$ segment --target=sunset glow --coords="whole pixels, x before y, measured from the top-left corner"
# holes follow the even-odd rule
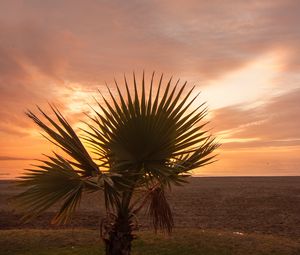
[[[114,92],[114,78],[122,82],[124,72],[129,77],[134,70],[140,80],[144,69],[149,83],[152,71],[165,74],[167,80],[172,74],[175,79],[187,80],[189,86],[196,85],[195,93],[202,91],[195,106],[206,101],[209,108],[209,127],[223,145],[218,151],[218,162],[193,173],[197,175],[205,176],[260,175],[300,175],[300,64],[299,60],[300,38],[300,1],[294,1],[214,1],[209,5],[204,1],[126,1],[21,1],[13,0],[0,3],[0,116],[0,178],[14,178],[32,163],[31,159],[42,158],[41,153],[46,153],[56,149],[39,134],[40,130],[24,115],[27,108],[35,111],[35,104],[49,110],[48,102],[55,103],[75,128],[84,127],[82,120],[86,120],[84,113],[90,113],[95,104],[93,97],[101,100],[98,89],[107,96],[105,81]]]
[[[280,75],[280,64],[282,60],[280,57],[280,52],[274,52],[263,55],[249,63],[239,69],[226,73],[218,79],[209,81],[207,85],[203,88],[203,95],[209,103],[211,109],[225,107],[231,105],[244,104],[244,107],[249,107],[252,105],[259,106],[260,102],[272,96],[276,90],[275,81],[276,77]]]

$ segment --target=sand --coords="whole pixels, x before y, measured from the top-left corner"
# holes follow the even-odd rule
[[[176,227],[181,228],[216,229],[244,233],[252,233],[269,234],[279,236],[283,236],[300,241],[300,177],[204,177],[200,178],[190,178],[190,184],[183,187],[175,187],[172,192],[168,195],[174,214],[175,223]],[[0,229],[31,228],[60,228],[81,227],[95,229],[99,227],[99,221],[104,214],[104,207],[100,196],[91,195],[84,197],[80,208],[71,224],[61,227],[54,226],[49,224],[50,219],[53,215],[56,207],[52,208],[30,223],[22,224],[19,220],[21,215],[13,209],[9,203],[9,198],[18,193],[20,189],[12,186],[12,182],[6,181],[0,181]],[[142,230],[149,228],[149,222],[143,213],[139,217]]]

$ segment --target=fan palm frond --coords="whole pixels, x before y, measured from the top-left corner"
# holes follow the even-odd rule
[[[84,176],[95,176],[99,173],[99,169],[96,163],[92,159],[75,132],[68,122],[54,106],[51,106],[52,110],[58,120],[56,121],[51,118],[43,111],[38,107],[39,111],[52,126],[52,128],[50,127],[33,113],[34,112],[29,111],[25,114],[30,118],[40,127],[48,134],[49,138],[47,136],[46,138],[60,148],[69,155],[72,159],[72,161],[69,161],[70,163],[81,170]]]
[[[189,171],[214,162],[213,152],[219,145],[206,129],[207,121],[205,121],[207,110],[205,103],[193,107],[197,100],[199,94],[193,96],[194,87],[188,89],[187,83],[174,82],[172,77],[165,82],[163,74],[159,77],[155,86],[156,80],[154,72],[148,86],[144,75],[139,83],[133,73],[132,87],[124,76],[123,92],[119,83],[115,81],[116,94],[108,87],[109,98],[101,95],[101,100],[96,101],[99,109],[93,109],[94,113],[86,123],[87,128],[81,130],[85,134],[79,138],[67,121],[55,107],[51,106],[55,117],[53,119],[38,107],[40,113],[46,121],[42,121],[37,115],[30,111],[25,114],[46,132],[45,137],[67,154],[65,158],[57,154],[50,156],[32,169],[22,179],[21,184],[29,189],[17,196],[17,203],[26,210],[25,218],[29,219],[41,213],[57,202],[62,202],[61,208],[53,220],[56,223],[65,223],[70,219],[79,204],[83,191],[103,191],[106,209],[108,214],[115,214],[117,223],[113,226],[111,236],[117,233],[120,221],[131,219],[143,206],[149,205],[148,213],[156,230],[160,228],[170,232],[174,224],[172,213],[165,194],[166,187],[183,184],[190,175]],[[146,190],[144,199],[136,203],[132,201],[133,194],[140,189]],[[89,153],[84,144],[90,145],[93,154]],[[97,154],[97,161],[90,155]],[[80,138],[85,140],[83,144]]]
[[[23,220],[29,220],[37,216],[53,205],[62,200],[61,208],[53,220],[54,223],[67,223],[71,218],[80,201],[83,190],[99,190],[103,188],[92,180],[84,178],[74,168],[68,161],[59,155],[55,154],[54,156],[47,156],[47,160],[40,160],[41,164],[33,165],[36,169],[27,169],[28,171],[26,175],[20,178],[19,185],[22,186],[27,187],[27,190],[15,197],[15,203],[25,212]]]
[[[172,78],[167,81],[164,89],[163,75],[160,76],[157,91],[153,93],[154,74],[152,76],[148,95],[146,95],[144,74],[140,86],[138,86],[135,75],[133,75],[133,94],[131,94],[127,78],[123,79],[126,90],[126,95],[122,94],[119,83],[115,82],[118,98],[109,89],[110,100],[102,96],[103,103],[97,102],[101,111],[94,110],[96,115],[90,118],[95,125],[89,124],[91,131],[86,131],[86,139],[91,145],[105,165],[111,170],[134,180],[154,179],[162,184],[180,182],[181,174],[208,163],[212,161],[213,157],[209,156],[218,145],[204,129],[207,123],[203,121],[208,111],[203,103],[191,112],[191,106],[198,96],[191,97],[194,87],[186,91],[186,82],[179,88],[179,80],[173,85]],[[140,94],[137,87],[141,88]]]
[[[150,201],[148,209],[149,216],[152,218],[152,223],[155,230],[156,232],[159,228],[160,229],[167,231],[169,233],[171,232],[174,225],[174,223],[171,209],[170,208],[169,204],[165,196],[165,194],[164,190],[160,187],[157,187],[151,191],[149,198]]]

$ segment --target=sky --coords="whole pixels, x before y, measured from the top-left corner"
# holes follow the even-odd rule
[[[130,75],[134,70],[139,77],[144,69],[148,78],[153,71],[188,81],[189,86],[196,85],[196,92],[201,91],[198,104],[206,100],[209,110],[211,132],[223,143],[218,152],[218,162],[194,171],[194,175],[207,176],[300,175],[300,0],[273,0],[245,1],[241,0],[181,1],[148,1],[142,0],[130,1],[82,1],[28,0],[24,1],[4,0],[0,5],[0,178],[13,178],[21,173],[35,159],[54,148],[39,135],[39,131],[24,114],[27,108],[34,110],[36,104],[49,111],[48,102],[55,103],[75,128],[84,118],[82,112],[87,110],[93,96],[98,96],[97,89],[105,92],[105,81],[112,87],[114,78],[119,79],[125,74]]]

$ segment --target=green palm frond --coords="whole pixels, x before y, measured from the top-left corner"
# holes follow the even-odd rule
[[[97,175],[102,176],[97,165],[93,160],[70,125],[57,109],[51,106],[53,112],[57,119],[56,121],[50,117],[38,107],[39,111],[49,123],[48,125],[30,111],[26,113],[35,123],[45,131],[49,135],[45,137],[64,151],[70,159],[66,159],[56,154],[53,156],[47,156],[47,160],[40,160],[41,164],[33,165],[35,169],[28,169],[28,172],[23,176],[19,182],[21,186],[28,188],[26,191],[18,195],[15,199],[16,204],[24,211],[24,220],[30,220],[43,212],[58,202],[62,202],[61,208],[53,220],[54,223],[65,223],[69,221],[80,201],[83,191],[94,191],[103,189],[109,177],[107,177],[103,183],[99,183]]]
[[[185,91],[186,83],[179,87],[179,80],[173,85],[172,78],[167,81],[164,89],[163,74],[159,79],[158,88],[155,94],[153,92],[154,74],[152,76],[148,95],[146,95],[144,74],[140,86],[138,86],[135,75],[133,75],[133,94],[131,94],[127,79],[123,79],[126,90],[126,95],[122,94],[119,84],[115,82],[118,100],[109,89],[111,100],[102,96],[103,104],[97,103],[102,112],[95,110],[95,117],[90,117],[94,124],[88,124],[91,130],[86,132],[86,140],[98,154],[100,159],[110,170],[121,174],[133,179],[153,179],[162,183],[177,182],[181,179],[180,174],[212,162],[213,157],[209,156],[218,145],[214,141],[205,129],[207,122],[202,122],[208,111],[203,103],[194,110],[190,110],[198,95],[191,97],[194,88]],[[137,87],[141,87],[140,94]]]
[[[192,97],[194,87],[187,90],[186,81],[181,87],[178,79],[174,84],[171,78],[165,82],[162,74],[159,78],[156,93],[154,91],[155,76],[153,72],[147,95],[144,73],[139,85],[133,73],[133,84],[131,88],[125,76],[124,79],[125,95],[121,91],[121,86],[115,81],[117,95],[113,94],[109,88],[110,99],[101,95],[103,103],[97,101],[100,111],[94,109],[95,116],[90,117],[92,124],[88,124],[90,130],[86,130],[86,140],[99,157],[99,159],[108,170],[122,175],[123,179],[131,181],[128,191],[122,196],[122,203],[128,204],[136,187],[147,187],[151,191],[145,193],[150,194],[138,208],[143,207],[148,199],[150,202],[148,214],[152,219],[154,229],[162,228],[170,232],[173,225],[172,213],[165,197],[164,190],[165,186],[171,187],[172,184],[181,185],[186,182],[186,177],[190,176],[189,171],[201,167],[214,161],[213,151],[219,146],[205,128],[208,123],[203,120],[208,112],[204,102],[193,110],[192,106],[196,101],[198,95]],[[139,211],[133,204],[131,207],[134,212]],[[159,188],[153,189],[157,184]]]
[[[59,147],[71,157],[73,161],[69,161],[71,164],[78,168],[82,171],[82,175],[87,176],[95,176],[99,173],[99,169],[96,163],[92,159],[75,132],[65,118],[61,114],[57,109],[51,106],[52,110],[56,117],[57,121],[53,120],[38,107],[39,111],[52,126],[52,128],[50,127],[33,113],[29,111],[25,114],[30,118],[47,133],[50,138],[46,137],[46,138]]]
[[[69,221],[80,201],[83,190],[99,190],[103,187],[98,186],[97,183],[91,180],[82,178],[82,177],[67,160],[56,154],[53,156],[47,156],[47,160],[40,160],[40,164],[34,165],[35,169],[29,169],[26,175],[20,178],[19,185],[22,186],[29,188],[28,189],[15,197],[15,202],[17,206],[24,210],[24,220],[29,220],[37,216],[59,201],[62,201],[61,208],[53,220],[54,223],[65,223]]]
[[[127,218],[131,218],[141,208],[149,204],[148,214],[151,218],[155,229],[161,228],[170,232],[173,226],[173,219],[171,210],[165,195],[165,188],[185,183],[192,170],[214,162],[214,150],[219,146],[206,128],[207,123],[205,119],[208,111],[204,103],[193,107],[199,94],[192,96],[194,87],[188,89],[187,83],[180,84],[180,79],[174,82],[172,77],[165,82],[162,74],[157,81],[153,72],[149,86],[147,85],[144,73],[140,83],[133,74],[132,87],[124,76],[124,92],[115,80],[116,94],[107,86],[110,97],[101,96],[102,102],[96,101],[100,109],[94,109],[94,116],[88,116],[87,129],[80,129],[85,134],[79,138],[67,121],[55,107],[51,106],[55,117],[53,119],[38,107],[40,113],[46,121],[42,121],[37,115],[30,111],[26,113],[35,123],[45,131],[45,137],[67,154],[65,158],[57,154],[50,156],[32,169],[22,178],[21,185],[28,187],[26,191],[17,196],[16,201],[25,211],[25,218],[29,219],[41,213],[57,202],[62,202],[61,207],[53,221],[57,223],[65,223],[70,219],[79,204],[82,194],[86,191],[103,191],[104,200],[107,212]],[[140,189],[145,190],[147,195],[140,203],[133,203],[132,198],[135,192]],[[91,147],[91,156],[85,147],[84,143]],[[92,156],[97,156],[96,161]],[[83,144],[80,138],[85,140]]]

